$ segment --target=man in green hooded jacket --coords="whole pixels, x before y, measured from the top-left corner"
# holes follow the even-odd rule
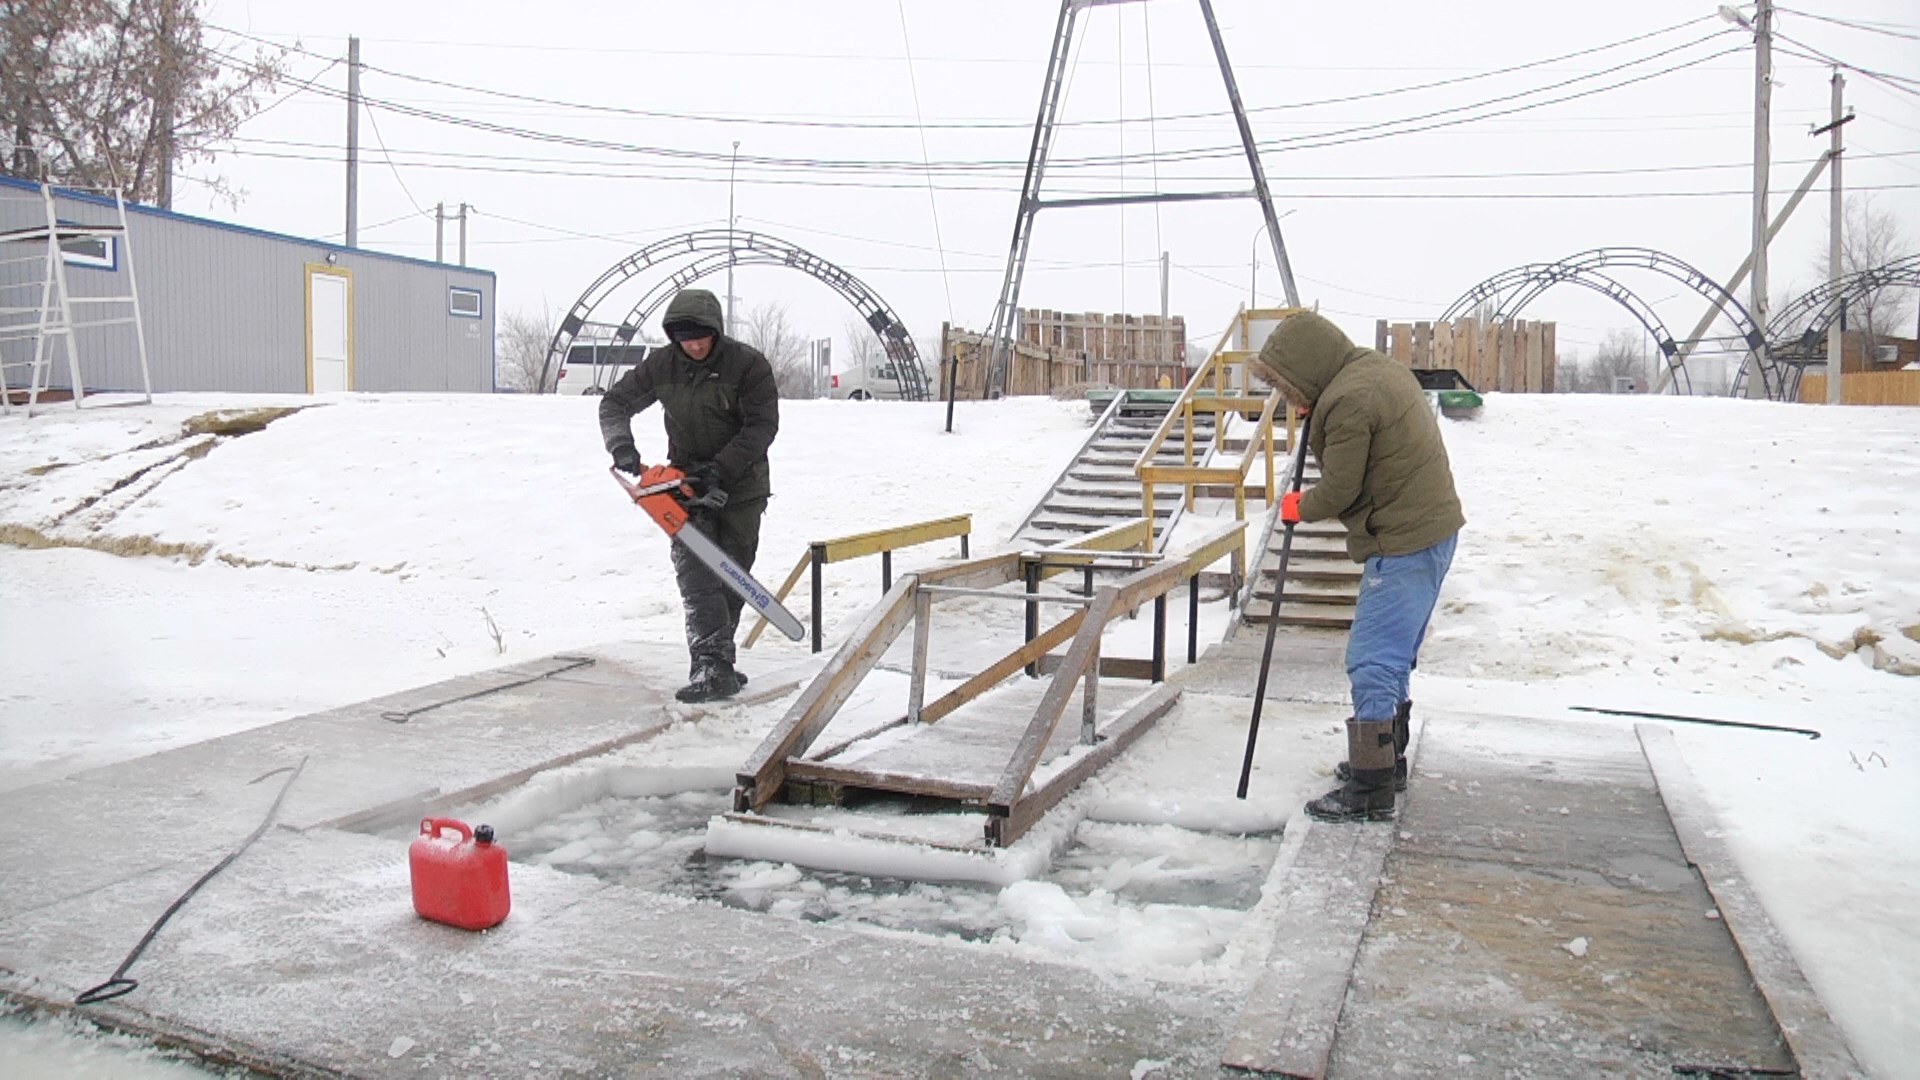
[[[1262,347],[1254,369],[1283,393],[1294,407],[1311,410],[1309,446],[1321,466],[1321,481],[1303,492],[1291,492],[1282,500],[1281,519],[1289,523],[1337,518],[1346,526],[1349,557],[1365,565],[1345,658],[1354,710],[1347,724],[1349,760],[1335,770],[1343,785],[1306,806],[1309,815],[1322,820],[1379,820],[1393,817],[1396,790],[1404,790],[1410,725],[1409,679],[1464,519],[1435,412],[1411,371],[1374,350],[1357,347],[1333,324],[1316,313],[1302,312],[1284,318]]]
[[[662,323],[670,344],[655,349],[611,386],[599,404],[598,417],[604,442],[617,469],[638,476],[644,467],[631,430],[631,417],[657,402],[663,407],[669,463],[687,473],[687,484],[705,506],[695,512],[688,527],[699,528],[741,568],[750,571],[757,553],[760,525],[770,493],[769,447],[779,431],[778,390],[769,361],[755,348],[726,336],[722,308],[712,291],[685,288],[670,301]],[[724,586],[714,572],[675,543],[670,553],[683,603],[691,663],[689,684],[675,694],[683,702],[721,700],[736,694],[746,679],[735,670],[735,636],[744,601]]]

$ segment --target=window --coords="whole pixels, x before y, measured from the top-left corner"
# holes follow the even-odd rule
[[[70,266],[97,268],[111,271],[117,269],[115,237],[106,235],[67,237],[60,241],[63,262]]]
[[[451,315],[470,318],[480,318],[482,314],[482,295],[479,290],[456,287],[449,287],[448,311]]]

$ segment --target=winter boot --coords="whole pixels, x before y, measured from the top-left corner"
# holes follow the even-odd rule
[[[730,665],[716,662],[697,666],[690,683],[675,693],[676,700],[689,704],[723,700],[738,694],[743,682]]]
[[[1350,777],[1338,788],[1306,804],[1306,812],[1317,820],[1334,822],[1391,820],[1395,814],[1394,771],[1395,751],[1394,720],[1365,720],[1349,719],[1348,724]]]
[[[1393,732],[1395,749],[1394,788],[1396,792],[1406,791],[1409,771],[1405,754],[1410,742],[1410,715],[1412,703],[1409,699],[1401,703],[1394,718]],[[1344,783],[1353,778],[1350,763],[1342,760],[1335,766],[1335,777]]]

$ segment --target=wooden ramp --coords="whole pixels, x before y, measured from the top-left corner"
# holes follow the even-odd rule
[[[738,773],[732,821],[770,822],[758,812],[773,801],[839,805],[877,795],[930,799],[984,815],[983,846],[1004,847],[1031,828],[1046,811],[1149,728],[1178,699],[1178,689],[1164,685],[1167,594],[1215,563],[1243,558],[1244,523],[1234,521],[1179,554],[1052,549],[999,555],[903,577],[870,612]],[[935,608],[940,602],[962,599],[1016,604],[1027,609],[1025,641],[932,701],[927,700]],[[833,746],[815,747],[830,723],[894,642],[913,629],[908,698],[898,716]],[[1103,639],[1110,622],[1151,606],[1152,656],[1104,657]],[[1075,582],[1107,581],[1077,593],[1041,587],[1059,575]],[[1035,681],[1015,693],[987,693],[1024,672]],[[1140,543],[1150,536],[1145,518],[1119,527]],[[1042,609],[1067,614],[1046,626]],[[1112,679],[1130,680],[1130,689],[1115,689]]]

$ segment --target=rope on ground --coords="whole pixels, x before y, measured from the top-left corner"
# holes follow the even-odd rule
[[[415,716],[443,707],[536,682],[586,666],[592,665],[595,661],[592,657],[569,656],[556,656],[555,660],[568,661],[562,666],[540,674],[404,711],[387,711],[380,714],[382,718],[395,723],[405,723]]]
[[[118,998],[137,988],[139,981],[125,978],[126,973],[170,918],[206,883],[230,864],[264,833],[276,815],[292,784],[304,768],[308,758],[304,756],[296,766],[271,770],[249,782],[256,783],[282,772],[291,773],[259,825],[238,847],[210,869],[172,903],[150,927],[107,981],[84,991],[75,998],[75,1005],[88,1005]]]

